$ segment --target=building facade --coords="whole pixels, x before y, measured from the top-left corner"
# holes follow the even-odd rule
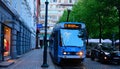
[[[48,0],[49,4],[48,5],[48,23],[47,21],[48,25],[47,31],[48,37],[47,39],[49,40],[49,35],[51,34],[54,24],[56,24],[57,23],[59,19],[62,15],[64,11],[64,10],[71,9],[74,3],[78,1],[76,0]],[[40,29],[40,36],[39,34],[40,38],[40,44],[44,44],[42,42],[44,35],[44,31],[45,27],[44,29],[45,21],[45,10],[46,12],[45,7],[46,7],[45,2],[47,0],[41,0],[41,9],[39,23],[43,24],[43,28]]]
[[[57,23],[57,22],[62,15],[64,11],[64,10],[69,9],[71,9],[74,3],[78,1],[76,0],[48,0],[49,3],[48,8],[48,23],[53,24]],[[40,17],[40,23],[44,23],[45,19],[44,21],[45,17],[45,0],[41,0],[41,10],[40,14],[41,12]]]
[[[13,58],[13,59],[17,58],[17,56],[21,55],[29,51],[34,48],[35,48],[36,41],[35,43],[36,37],[36,18],[34,12],[35,8],[34,4],[35,0],[0,0],[0,62],[6,60],[6,58]],[[32,4],[34,5],[31,5]]]

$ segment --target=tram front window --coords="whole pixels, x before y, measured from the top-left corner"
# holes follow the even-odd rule
[[[79,30],[67,29],[61,29],[60,32],[61,34],[62,46],[79,46],[79,47],[83,46],[83,42],[82,38],[79,38],[78,36],[80,31]]]

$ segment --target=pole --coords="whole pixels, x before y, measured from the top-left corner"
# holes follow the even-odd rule
[[[68,11],[67,19],[67,23],[69,21],[69,17],[70,11],[68,8],[67,13]]]
[[[36,33],[36,49],[40,49],[38,47],[38,36],[39,30],[37,28]]]
[[[120,50],[120,5],[118,9],[119,13],[119,52]]]
[[[43,63],[41,67],[48,67],[47,60],[47,23],[48,11],[48,6],[49,2],[46,0],[45,4],[46,4],[45,19],[45,31],[44,42],[44,46],[43,59]]]
[[[87,42],[86,44],[88,47],[89,41],[88,42],[89,37],[88,32],[86,33],[87,35]],[[87,31],[88,31],[88,30],[87,29]]]
[[[112,34],[112,46],[116,45],[114,43],[115,39],[113,38],[115,38],[115,34]]]
[[[100,30],[99,37],[99,43],[101,43],[101,22],[100,13],[98,14],[99,20],[99,26]]]
[[[119,27],[118,25],[119,32],[118,37],[119,35],[119,52],[120,50],[120,7],[118,3],[117,2],[116,6],[118,10],[119,20]]]

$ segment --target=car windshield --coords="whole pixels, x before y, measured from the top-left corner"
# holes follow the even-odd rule
[[[112,47],[110,46],[111,47],[106,46],[102,46],[102,50],[103,50],[107,52],[116,51],[118,50],[114,47]]]
[[[62,43],[63,46],[81,46],[79,47],[83,46],[83,42],[82,38],[79,38],[78,35],[80,31],[79,30],[67,29],[61,29],[60,31]]]

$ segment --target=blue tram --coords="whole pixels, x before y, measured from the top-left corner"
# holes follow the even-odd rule
[[[54,28],[53,27],[53,31],[50,37],[49,46],[49,52],[55,62],[59,64],[61,61],[66,60],[70,60],[68,59],[72,60],[76,60],[80,62],[81,62],[85,59],[86,55],[86,42],[85,44],[86,32],[85,25],[84,23],[72,22],[61,22],[63,23],[56,24]]]

